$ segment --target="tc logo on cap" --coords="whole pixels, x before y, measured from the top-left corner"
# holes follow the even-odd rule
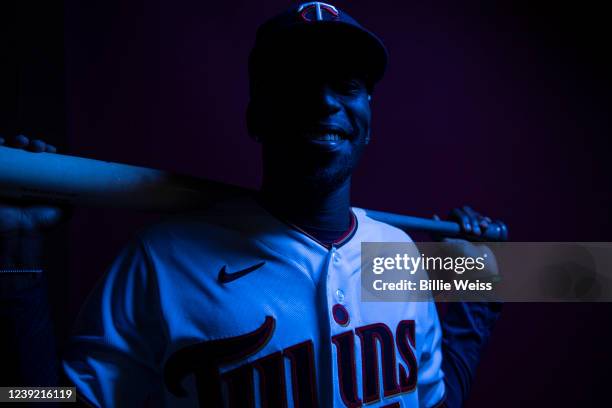
[[[317,21],[332,20],[338,20],[339,16],[339,11],[333,6],[329,4],[321,2],[310,2],[301,4],[298,9],[297,10],[303,20],[307,22]]]

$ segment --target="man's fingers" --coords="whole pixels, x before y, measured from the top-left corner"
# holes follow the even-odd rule
[[[29,213],[32,223],[38,227],[46,228],[54,226],[59,223],[63,216],[63,212],[60,208],[56,207],[40,206],[30,206],[29,209]]]
[[[464,205],[461,209],[469,216],[474,217],[480,215],[475,211],[470,207],[471,206],[466,205]]]
[[[490,240],[495,241],[506,241],[508,238],[508,230],[506,226],[502,221],[496,220],[494,221],[490,218],[482,215],[470,207],[466,205],[459,208],[454,208],[449,215],[450,219],[460,224],[461,231],[459,235],[463,235],[465,239],[476,241]]]
[[[472,231],[470,220],[468,216],[462,209],[456,208],[452,210],[450,214],[451,218],[459,222],[464,232],[469,233],[473,232]]]
[[[18,135],[9,140],[9,141],[8,145],[12,147],[19,148],[23,148],[29,145],[29,138],[23,135]]]
[[[28,147],[28,150],[37,153],[46,151],[46,143],[40,139],[36,139],[31,141]]]
[[[483,234],[487,232],[493,222],[491,218],[485,216],[480,219],[480,226],[483,232]]]
[[[505,241],[508,240],[508,229],[506,225],[503,221],[499,220],[496,220],[496,225],[498,225],[500,229],[500,239],[501,241]]]
[[[482,230],[485,231],[488,229],[490,223],[491,222],[486,219],[487,217],[481,219],[479,224]]]
[[[481,234],[480,219],[479,221],[478,217],[471,216],[470,218],[472,230],[472,233],[478,236],[482,235]]]
[[[462,211],[467,214],[471,221],[472,229],[472,234],[479,236],[484,235],[490,227],[493,222],[490,217],[483,216],[469,206],[466,205],[462,207]]]
[[[57,151],[56,147],[45,142],[45,141],[38,139],[34,139],[32,140],[26,136],[21,134],[7,139],[0,137],[0,145],[6,145],[11,147],[16,148],[24,149],[29,151],[38,153],[41,152],[56,153]]]

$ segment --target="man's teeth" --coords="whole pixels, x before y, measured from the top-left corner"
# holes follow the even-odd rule
[[[340,135],[336,133],[328,133],[324,134],[313,134],[309,135],[309,138],[313,140],[320,141],[340,141],[341,139]]]

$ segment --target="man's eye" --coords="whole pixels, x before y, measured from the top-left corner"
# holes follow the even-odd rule
[[[335,85],[336,91],[347,94],[355,94],[361,92],[364,88],[363,84],[357,80],[344,80],[340,81],[337,81]]]

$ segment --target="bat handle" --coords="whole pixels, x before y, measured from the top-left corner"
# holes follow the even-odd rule
[[[418,231],[441,235],[448,237],[463,237],[460,225],[456,222],[430,219],[372,210],[366,209],[367,216],[381,222],[387,223],[405,231]],[[480,240],[492,242],[495,241],[505,241],[507,238],[507,231],[503,228],[498,227],[487,229],[484,234],[480,236]]]

